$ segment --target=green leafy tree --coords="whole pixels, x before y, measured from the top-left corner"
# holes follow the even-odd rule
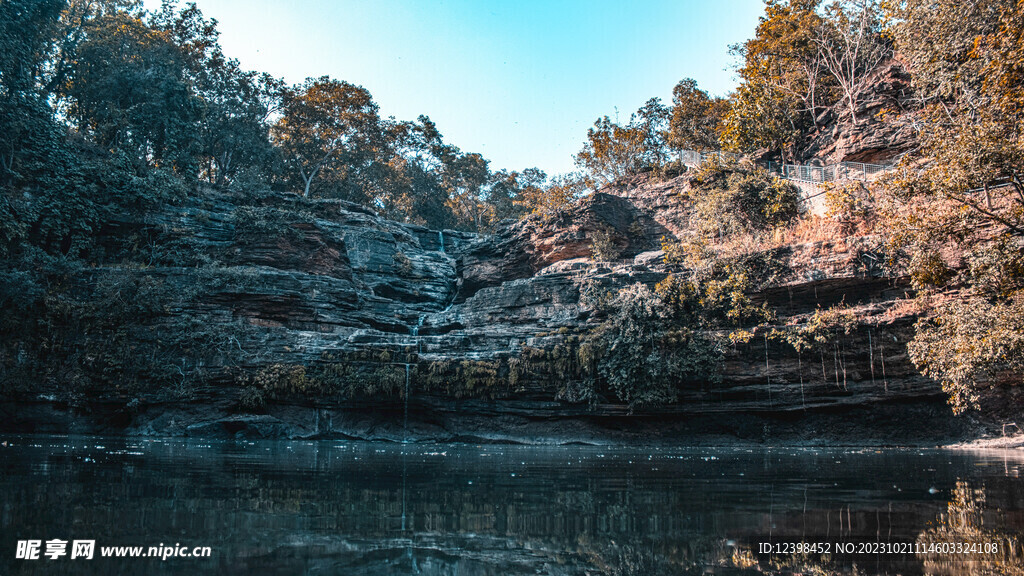
[[[587,141],[582,149],[575,157],[576,164],[590,176],[596,183],[605,184],[613,182],[637,170],[645,137],[640,130],[629,125],[623,126],[611,120],[607,115],[593,123],[594,127],[588,130]]]
[[[760,148],[783,154],[799,140],[800,136],[817,126],[817,117],[822,109],[839,100],[835,80],[829,72],[818,39],[821,31],[832,26],[819,12],[820,0],[768,0],[754,37],[732,49],[743,60],[739,70],[741,84],[732,98],[732,104],[723,123],[721,140],[725,148],[745,153]]]
[[[490,178],[490,174],[487,160],[477,153],[458,153],[446,166],[444,181],[450,192],[449,203],[461,227],[472,230],[481,230],[484,224],[490,217],[489,208],[484,199],[485,187]]]
[[[63,2],[55,1],[13,0],[0,4],[0,128],[0,184],[10,185],[15,180],[27,177],[32,169],[25,162],[32,163],[33,149],[44,143],[54,147],[56,138],[51,127],[51,113],[46,103],[47,93],[38,85],[39,75],[47,58],[47,53],[60,17]]]
[[[219,44],[219,35],[215,21],[206,19],[195,4],[188,4],[179,10],[174,2],[166,0],[150,19],[154,26],[168,34],[182,55],[189,85],[203,105],[199,136],[200,175],[213,184],[225,185],[241,170],[263,172],[274,163],[274,153],[269,137],[270,116],[279,110],[284,83],[272,76],[242,70],[237,61],[226,57]]]
[[[548,177],[543,171],[536,168],[528,168],[521,172],[515,171],[500,170],[492,174],[491,181],[486,200],[493,210],[493,218],[495,222],[508,218],[517,219],[531,212],[532,204],[544,194],[544,185]]]
[[[641,162],[644,167],[660,170],[667,161],[668,147],[669,124],[672,116],[672,109],[662,104],[660,98],[651,98],[635,113],[633,121],[643,136]]]
[[[597,120],[587,134],[587,140],[582,149],[574,158],[577,166],[596,184],[608,184],[628,175],[637,173],[645,169],[658,169],[664,163],[667,151],[665,138],[670,111],[656,98],[648,101],[638,112],[631,115],[628,124],[622,125],[606,116]]]
[[[283,95],[282,116],[273,129],[273,137],[293,175],[298,176],[303,196],[310,196],[319,177],[331,185],[323,187],[322,194],[333,194],[352,200],[362,200],[362,191],[355,188],[359,175],[378,157],[383,135],[377,107],[368,91],[364,88],[324,76],[285,90]]]
[[[949,402],[956,415],[972,408],[980,408],[978,391],[988,384],[1020,385],[1020,376],[1024,371],[1024,299],[1017,298],[1004,302],[992,302],[984,298],[974,298],[965,301],[952,303],[936,316],[922,321],[917,325],[917,334],[908,347],[911,360],[922,369],[923,373],[938,380],[949,397]]]
[[[925,294],[948,287],[957,287],[961,300],[935,309],[919,323],[909,349],[916,366],[942,384],[956,413],[981,405],[980,391],[989,384],[1019,383],[1024,369],[1019,363],[1024,291],[1024,186],[1021,179],[1024,169],[1024,114],[1020,57],[1024,52],[1024,7],[1020,3],[989,1],[965,5],[943,1],[926,5],[910,0],[891,7],[892,29],[898,51],[908,53],[912,76],[926,105],[919,115],[921,145],[885,183],[889,194],[883,220],[894,248],[909,254],[911,273]],[[965,265],[954,269],[938,256],[950,245],[965,255]],[[922,39],[934,37],[935,43],[921,45]]]
[[[1011,15],[1017,2],[1013,0],[978,0],[970,2],[919,0],[891,0],[883,4],[884,18],[888,23],[886,34],[892,37],[901,59],[906,61],[913,77],[916,96],[926,103],[932,104],[957,102],[968,106],[982,101],[981,93],[985,60],[977,49],[979,40],[997,36],[1004,15]]]
[[[59,25],[61,15],[65,2],[60,0],[8,0],[0,4],[0,86],[5,97],[41,92],[45,93],[40,84]]]
[[[775,151],[785,157],[784,150],[792,144],[800,133],[793,115],[793,109],[789,106],[784,94],[776,87],[770,84],[756,81],[745,81],[737,89],[728,112],[723,122],[721,140],[724,149],[736,152],[750,152],[760,148]]]
[[[388,171],[379,196],[379,209],[394,218],[419,223],[435,229],[451,228],[456,225],[455,216],[448,202],[450,191],[442,180],[446,164],[452,161],[456,154],[456,149],[444,143],[442,136],[434,123],[426,116],[421,115],[415,122],[388,122],[385,134],[393,155],[388,162]]]
[[[722,121],[728,109],[728,101],[721,98],[712,98],[704,91],[699,89],[695,80],[687,78],[680,81],[673,89],[673,103],[667,138],[667,142],[671,148],[678,150],[689,149],[699,151],[711,151],[720,149],[719,136]]]
[[[518,207],[526,213],[541,214],[552,214],[566,208],[573,202],[582,196],[589,186],[589,180],[580,173],[568,173],[554,176],[544,185],[526,187],[521,192],[515,202]]]
[[[817,41],[822,31],[832,25],[820,14],[820,0],[768,0],[765,7],[765,14],[760,20],[754,37],[735,49],[745,59],[739,73],[745,82],[769,84],[782,95],[788,108],[792,109],[793,121],[797,129],[817,128],[817,117],[821,110],[838,100],[837,86],[833,77],[829,74],[825,59]]]
[[[77,48],[73,69],[63,86],[68,105],[68,116],[79,130],[108,150],[124,150],[144,164],[169,168],[183,175],[193,176],[197,173],[196,158],[199,144],[197,136],[199,123],[202,117],[202,103],[191,88],[187,56],[168,31],[146,23],[140,13],[115,9],[100,14],[85,24],[85,38]]]

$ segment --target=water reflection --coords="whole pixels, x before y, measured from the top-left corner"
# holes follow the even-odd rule
[[[432,446],[326,442],[232,442],[131,441],[12,437],[1,450],[0,574],[199,574],[628,574],[850,572],[904,574],[961,572],[937,559],[907,555],[836,556],[762,554],[758,544],[809,541],[848,542],[916,542],[922,538],[953,537],[937,530],[964,530],[968,515],[976,528],[1018,540],[1024,523],[1024,494],[1018,472],[1024,462],[1019,454],[972,454],[937,451],[702,450],[633,450],[584,447]],[[212,546],[211,559],[14,560],[17,539],[95,538],[98,546],[156,545],[160,543]],[[984,505],[984,512],[953,512],[954,503]],[[975,574],[1013,566],[1006,559]]]
[[[938,517],[936,526],[925,531],[918,537],[917,544],[926,549],[918,554],[928,574],[959,576],[995,574],[1024,575],[1024,548],[1021,534],[1008,532],[1005,528],[1008,523],[1005,515],[1014,514],[1019,522],[1020,510],[1006,511],[999,509],[986,509],[986,489],[973,487],[967,482],[957,481],[946,511]],[[960,543],[966,553],[957,554],[939,553],[931,550],[944,551],[952,543]]]

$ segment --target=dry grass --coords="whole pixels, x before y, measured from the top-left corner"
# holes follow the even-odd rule
[[[843,241],[847,238],[867,235],[875,233],[875,219],[860,219],[853,221],[841,221],[831,218],[808,214],[796,220],[788,226],[765,232],[739,234],[721,239],[712,239],[706,247],[718,257],[736,257],[792,245],[820,242],[826,243]]]
[[[885,322],[892,322],[898,319],[909,317],[916,317],[924,315],[928,308],[927,304],[918,299],[908,297],[894,300],[893,304],[888,307],[882,315]]]

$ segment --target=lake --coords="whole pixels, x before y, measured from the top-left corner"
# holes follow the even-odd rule
[[[657,449],[556,446],[386,444],[338,441],[208,441],[28,436],[0,438],[0,574],[254,574],[431,575],[604,574],[615,575],[787,573],[940,574],[1023,573],[1021,542],[1024,531],[1024,453],[1006,451],[974,452],[897,449]],[[95,541],[92,557],[69,557],[76,540]],[[48,541],[67,541],[67,554],[47,557]],[[136,548],[142,553],[168,557],[107,557]],[[973,541],[974,550],[953,551],[949,545]],[[32,540],[39,540],[38,559],[18,558],[32,555]]]

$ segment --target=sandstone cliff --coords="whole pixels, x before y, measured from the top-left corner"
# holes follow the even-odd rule
[[[841,162],[856,162],[874,164],[889,164],[917,145],[917,133],[914,126],[914,115],[921,108],[921,103],[912,86],[910,75],[900,59],[893,59],[878,67],[865,82],[867,89],[861,96],[856,111],[856,122],[852,119],[846,104],[842,101],[825,110],[816,120],[817,129],[811,131],[797,147],[801,158],[808,161],[816,159],[826,164]]]
[[[43,383],[8,391],[0,409],[5,430],[231,436],[341,436],[394,440],[639,441],[680,440],[719,442],[737,438],[758,441],[781,437],[807,442],[929,442],[968,435],[976,422],[950,417],[938,385],[916,372],[904,351],[915,318],[901,300],[909,289],[907,278],[880,265],[874,237],[855,237],[777,247],[769,252],[777,272],[750,297],[776,309],[778,327],[805,324],[815,311],[841,303],[856,312],[856,325],[827,348],[801,354],[759,332],[725,350],[720,384],[681,384],[677,403],[632,411],[607,393],[586,402],[572,401],[578,370],[571,346],[602,319],[580,301],[581,288],[591,282],[613,290],[634,283],[656,284],[672,271],[660,252],[662,239],[686,236],[690,218],[685,199],[688,181],[685,175],[663,182],[636,181],[599,190],[560,214],[525,218],[487,236],[395,223],[347,202],[301,200],[292,195],[265,194],[256,198],[205,190],[182,205],[161,210],[142,221],[124,222],[122,231],[153,239],[154,250],[186,252],[196,265],[166,267],[155,252],[150,266],[107,266],[76,272],[81,283],[98,286],[108,277],[132,277],[171,294],[133,338],[142,344],[163,341],[186,316],[209,340],[180,361],[181,385],[169,389],[109,388],[87,395]],[[614,262],[595,261],[591,246],[596,232],[606,233],[621,253]]]

